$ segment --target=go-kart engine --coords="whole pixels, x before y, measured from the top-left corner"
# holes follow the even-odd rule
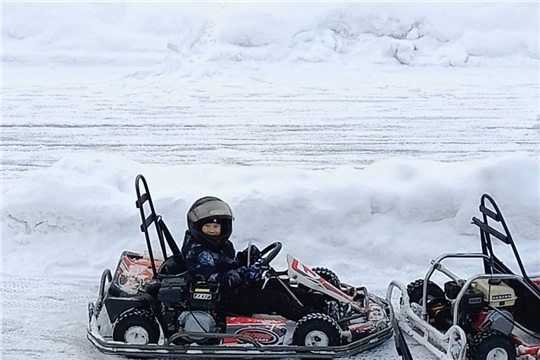
[[[185,311],[181,313],[178,319],[179,328],[185,332],[204,333],[212,333],[217,331],[216,326],[216,322],[214,318],[210,313],[204,311],[197,310],[193,311]],[[199,341],[205,338],[203,337],[193,336],[193,337],[184,338],[193,341]]]
[[[490,306],[499,308],[508,307],[514,306],[517,299],[514,289],[499,280],[497,281],[492,281],[488,279],[478,279],[475,284],[476,288],[484,294],[484,301]]]
[[[483,331],[490,330],[496,330],[506,335],[510,335],[514,327],[514,320],[512,315],[509,311],[505,310],[492,310],[494,311],[489,311],[487,315],[484,320],[480,326]]]

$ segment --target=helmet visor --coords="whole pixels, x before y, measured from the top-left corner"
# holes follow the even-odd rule
[[[233,218],[232,212],[230,208],[227,204],[222,201],[216,199],[211,201],[205,202],[197,206],[190,211],[188,215],[188,219],[193,222],[197,222],[202,219],[212,217],[216,217],[221,216]]]

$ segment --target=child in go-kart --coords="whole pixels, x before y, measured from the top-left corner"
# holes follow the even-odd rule
[[[220,285],[220,297],[219,310],[229,314],[249,316],[253,314],[270,314],[275,313],[288,319],[296,321],[308,314],[323,308],[328,307],[323,297],[312,293],[308,296],[300,290],[295,294],[305,306],[300,304],[281,291],[283,287],[270,281],[265,288],[261,289],[263,271],[257,261],[260,255],[259,249],[254,245],[235,255],[234,245],[229,239],[232,232],[232,223],[233,217],[231,209],[228,204],[215,197],[203,197],[195,202],[188,211],[187,218],[188,228],[186,232],[182,248],[182,254],[186,262],[188,272],[197,280],[216,283]],[[248,252],[250,257],[248,262]]]

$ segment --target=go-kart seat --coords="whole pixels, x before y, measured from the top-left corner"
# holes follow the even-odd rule
[[[158,274],[163,275],[177,275],[187,271],[187,267],[184,259],[182,254],[174,254],[169,257],[163,262],[158,271]]]

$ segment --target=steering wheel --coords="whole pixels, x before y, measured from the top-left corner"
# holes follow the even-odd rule
[[[275,259],[275,258],[281,250],[282,248],[282,243],[278,242],[274,242],[262,250],[260,256],[259,260],[257,260],[257,262],[262,268],[267,267],[268,267],[271,261]]]

